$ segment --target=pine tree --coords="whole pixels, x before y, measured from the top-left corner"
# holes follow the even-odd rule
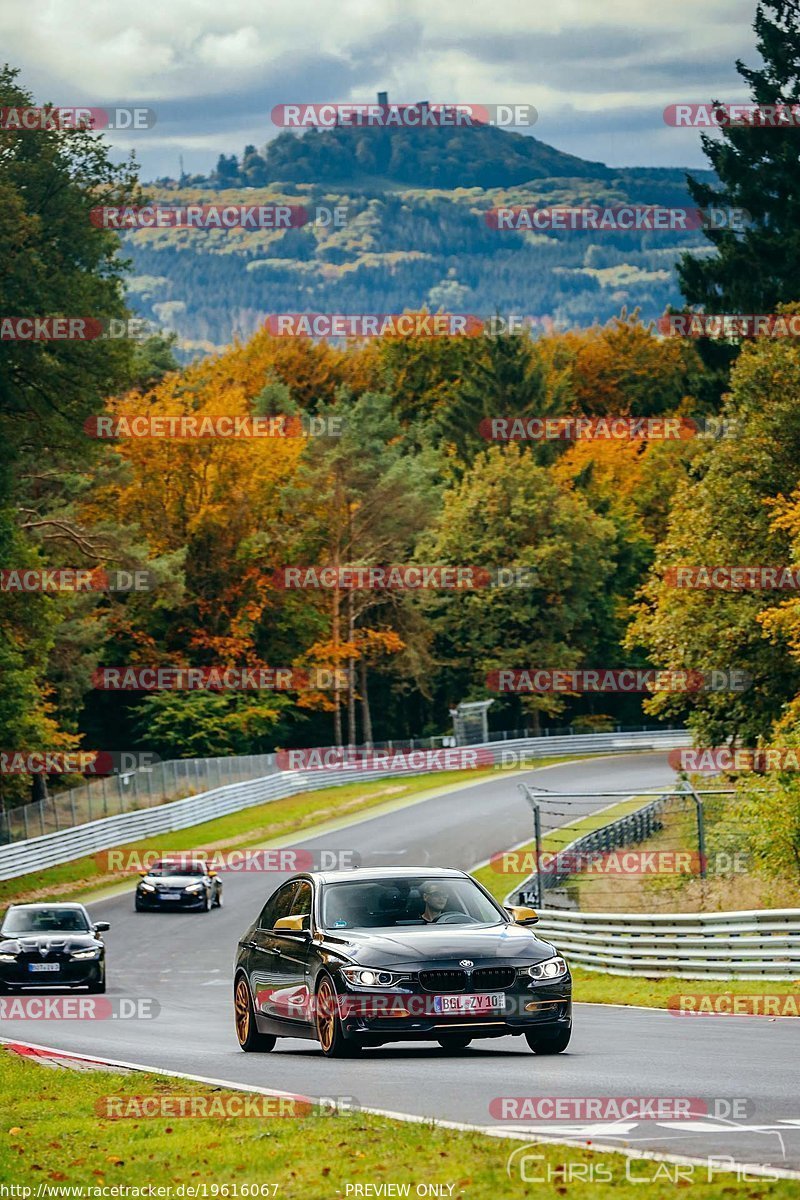
[[[730,229],[706,229],[705,234],[718,253],[710,257],[695,257],[687,252],[678,264],[681,287],[688,304],[702,306],[706,312],[762,313],[774,311],[776,305],[800,299],[800,130],[794,126],[774,127],[754,124],[723,127],[721,136],[702,136],[703,149],[720,182],[719,187],[688,178],[690,194],[701,207],[718,206],[744,209],[750,216],[743,234]],[[763,67],[752,70],[737,60],[737,71],[749,85],[753,101],[760,106],[800,103],[800,10],[796,0],[768,0],[758,5],[754,25]]]

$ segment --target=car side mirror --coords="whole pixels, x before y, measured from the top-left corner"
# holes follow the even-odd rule
[[[305,934],[310,934],[309,930],[303,927],[304,915],[296,915],[279,918],[274,925],[275,930],[295,932]]]
[[[93,927],[96,932],[104,932],[110,930],[110,923],[105,921],[95,922]]]
[[[508,906],[506,910],[512,918],[515,923],[526,926],[537,923],[539,920],[538,914],[533,909],[523,906]]]

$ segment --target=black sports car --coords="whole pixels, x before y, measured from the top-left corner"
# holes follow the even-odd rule
[[[453,869],[390,868],[298,874],[279,886],[239,942],[234,979],[235,1027],[243,1051],[271,1051],[278,1036],[318,1039],[324,1055],[335,1056],[396,1040],[436,1040],[446,1050],[462,1050],[475,1037],[524,1035],[532,1051],[549,1055],[565,1050],[571,1035],[571,978],[567,965],[552,945],[537,938],[528,926],[538,919],[530,909],[504,909],[472,877]]]
[[[108,922],[93,922],[82,904],[50,903],[15,905],[9,908],[0,927],[0,991],[7,992],[20,988],[60,987],[65,988],[87,987],[90,993],[103,993],[106,989],[105,962],[105,946],[98,934],[109,929]]]
[[[213,907],[223,907],[222,884],[215,871],[209,871],[207,865],[200,860],[185,862],[164,859],[155,863],[147,872],[143,872],[135,893],[135,908],[137,912],[159,909],[164,910],[190,909],[208,912]]]

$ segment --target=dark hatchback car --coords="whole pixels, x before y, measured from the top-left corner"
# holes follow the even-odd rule
[[[165,859],[154,863],[147,872],[143,872],[135,894],[135,908],[137,912],[157,910],[171,911],[188,909],[207,912],[213,907],[221,908],[223,904],[222,883],[215,871],[210,871],[203,861],[182,861]]]
[[[392,1041],[429,1039],[454,1052],[465,1048],[472,1039],[522,1034],[535,1053],[554,1054],[565,1050],[571,1035],[571,978],[567,965],[552,945],[537,938],[528,926],[538,919],[530,909],[504,909],[472,877],[453,869],[390,868],[296,874],[276,890],[239,942],[234,979],[235,1028],[243,1051],[269,1051],[279,1036],[317,1039],[325,1055],[336,1056]]]
[[[99,934],[109,929],[108,922],[93,922],[82,904],[18,904],[9,908],[0,927],[0,991],[7,992],[25,988],[87,988],[90,993],[102,993],[106,991],[105,946]]]

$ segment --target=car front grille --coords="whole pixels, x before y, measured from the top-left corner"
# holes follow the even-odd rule
[[[516,978],[516,972],[514,968],[508,967],[492,967],[488,968],[479,968],[472,973],[472,988],[477,991],[492,990],[504,990],[513,986]]]
[[[461,992],[466,990],[467,974],[464,970],[450,969],[452,970],[424,970],[419,973],[419,981],[422,989],[429,992]]]

